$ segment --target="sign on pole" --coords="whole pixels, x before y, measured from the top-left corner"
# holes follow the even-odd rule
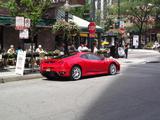
[[[95,38],[96,29],[96,25],[95,22],[90,22],[88,26],[89,36],[91,38]]]
[[[119,28],[124,28],[125,26],[124,21],[119,21]]]
[[[24,24],[25,20],[24,22],[24,17],[21,17],[17,16],[16,18],[15,29],[18,30],[23,30],[24,28]]]
[[[23,29],[25,30],[20,30],[19,33],[19,38],[22,39],[28,39],[29,37],[29,30],[27,29]]]
[[[25,26],[24,24],[25,28],[30,28],[31,22],[32,21],[28,18],[25,18],[25,23],[24,21]]]
[[[17,59],[15,71],[16,74],[23,75],[24,71],[24,68],[26,56],[26,51],[19,51],[17,57]]]

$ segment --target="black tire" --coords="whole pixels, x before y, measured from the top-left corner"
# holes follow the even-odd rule
[[[82,72],[80,67],[78,66],[74,66],[71,70],[70,75],[70,79],[73,80],[79,80],[82,76]]]
[[[48,80],[52,80],[56,78],[54,77],[52,77],[48,75],[49,76],[45,76]]]
[[[109,67],[109,74],[111,75],[115,75],[117,73],[117,69],[116,65],[112,63]]]

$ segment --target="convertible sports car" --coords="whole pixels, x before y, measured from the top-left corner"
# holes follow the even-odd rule
[[[99,56],[90,52],[77,52],[69,56],[63,56],[58,58],[54,58],[46,59],[42,60],[40,64],[40,73],[45,77],[49,79],[52,79],[56,77],[67,77],[71,79],[72,80],[77,80],[81,78],[81,77],[88,76],[103,74],[109,74],[113,75],[120,71],[120,64],[115,60],[111,58],[107,58]]]

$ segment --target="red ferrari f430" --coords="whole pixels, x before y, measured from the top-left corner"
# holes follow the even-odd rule
[[[104,74],[109,74],[114,75],[118,72],[120,71],[120,65],[116,60],[111,58],[107,58],[94,54],[90,52],[77,52],[69,56],[62,56],[58,58],[54,58],[46,59],[42,60],[40,64],[40,73],[45,77],[49,79],[52,79],[56,77],[66,77],[71,79],[72,80],[77,80],[85,76],[90,76]]]

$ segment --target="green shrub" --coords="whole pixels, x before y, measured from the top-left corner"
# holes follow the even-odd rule
[[[153,42],[149,42],[143,47],[146,49],[151,49],[152,48],[154,43]]]

